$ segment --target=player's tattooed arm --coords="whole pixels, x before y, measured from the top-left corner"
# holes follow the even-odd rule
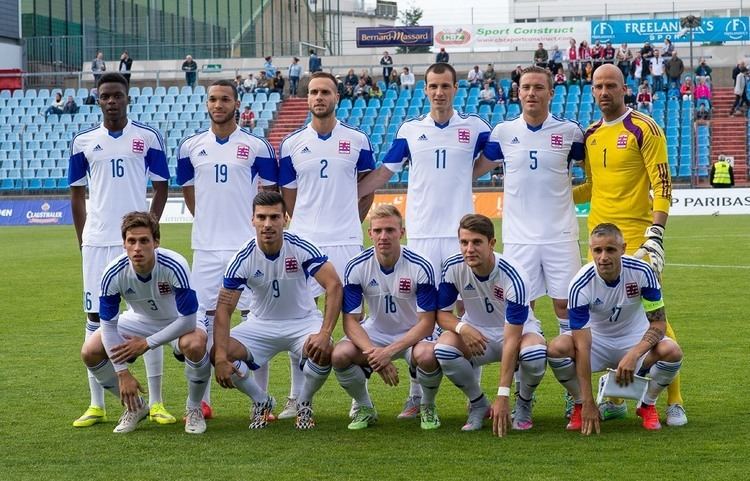
[[[222,304],[227,306],[231,306],[232,310],[236,306],[238,301],[240,297],[241,291],[222,288],[219,291],[217,300],[217,304]]]

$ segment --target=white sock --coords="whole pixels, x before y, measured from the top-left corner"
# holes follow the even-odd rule
[[[548,357],[547,360],[556,378],[573,398],[575,403],[578,404],[582,403],[581,397],[580,386],[577,377],[575,363],[571,357],[557,358]]]
[[[240,375],[233,374],[231,378],[236,388],[250,397],[254,402],[259,403],[267,401],[269,397],[267,392],[261,388],[250,373],[250,371],[244,361],[234,361],[234,366],[239,371]]]
[[[150,349],[145,352],[143,356],[147,376],[148,388],[149,406],[163,402],[162,397],[162,383],[164,356],[163,355],[163,345],[154,349]]]
[[[659,395],[673,380],[679,372],[682,362],[681,360],[676,362],[658,361],[649,369],[649,375],[650,379],[647,390],[643,398],[643,403],[650,405],[655,404]]]
[[[293,399],[298,399],[302,387],[305,379],[303,372],[303,367],[300,365],[302,361],[301,357],[290,351],[289,350],[290,368],[290,392],[289,397]]]
[[[435,405],[435,400],[443,374],[441,369],[439,368],[431,372],[426,372],[418,367],[417,370],[417,379],[421,385],[422,389],[422,399],[421,404],[430,405]]]
[[[559,330],[559,334],[563,334],[570,331],[569,319],[565,318],[562,318],[558,317],[557,320],[558,320]]]
[[[211,369],[208,352],[200,361],[194,362],[187,358],[185,360],[185,374],[188,385],[187,409],[191,409],[200,408],[204,393],[210,383]]]
[[[105,408],[104,390],[89,368],[87,375],[90,393],[90,405]],[[85,341],[98,329],[100,324],[97,322],[92,322],[88,320],[86,321],[85,336]]]
[[[344,390],[361,406],[369,407],[373,406],[367,387],[366,377],[365,373],[361,367],[353,364],[348,367],[341,369],[334,369],[335,376]]]
[[[313,395],[323,386],[331,371],[331,365],[321,366],[315,363],[311,359],[307,359],[303,368],[303,372],[304,380],[297,401],[299,403],[311,403]]]
[[[471,401],[478,399],[482,396],[482,390],[476,378],[476,374],[469,360],[464,357],[462,352],[456,347],[441,343],[437,343],[435,347],[435,354],[443,372],[467,397]]]
[[[118,399],[120,398],[119,391],[119,385],[117,377],[112,364],[107,358],[96,366],[92,367],[87,367],[89,373],[95,380],[99,388],[103,390],[105,389],[113,394]],[[103,403],[102,405],[98,407],[103,407]]]
[[[411,369],[409,370],[410,378],[410,386],[409,397],[423,397],[423,392],[422,387],[419,381],[417,376],[416,378],[414,372],[413,374]]]
[[[270,373],[269,364],[266,364],[251,372],[256,382],[264,391],[268,392],[269,381]]]
[[[481,366],[475,366],[473,367],[476,380],[479,385],[481,385],[482,376],[483,370],[483,366],[479,365]]]
[[[527,401],[532,399],[533,393],[541,381],[545,373],[546,367],[546,360],[547,350],[545,345],[539,344],[525,347],[520,350],[519,357],[520,366],[519,371],[520,384],[519,387],[519,395],[521,399]]]

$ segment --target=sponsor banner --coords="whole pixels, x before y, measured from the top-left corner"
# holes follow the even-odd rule
[[[184,201],[182,198],[169,198],[165,206],[160,222],[168,224],[175,223],[192,223],[193,218]]]
[[[503,196],[502,192],[481,192],[473,194],[475,212],[485,215],[491,218],[497,218],[501,217],[502,211],[502,202]],[[381,194],[376,194],[372,207],[375,207],[382,204],[391,204],[398,208],[402,215],[406,216],[406,194],[391,194],[383,193]]]
[[[356,30],[356,40],[358,48],[369,47],[407,46],[433,46],[433,26],[395,26],[393,27],[358,27]]]
[[[515,50],[535,50],[539,42],[543,42],[548,52],[557,44],[561,50],[566,49],[570,38],[587,39],[591,36],[591,22],[569,22],[547,23],[537,23],[458,25],[441,26],[435,27],[435,46],[449,48],[453,51],[469,50],[480,51]]]
[[[42,198],[37,198],[32,200],[0,200],[0,225],[53,225],[72,224],[72,214],[69,200],[49,200]]]
[[[597,20],[591,21],[591,40],[610,41],[614,43],[627,43],[635,45],[643,44],[645,42],[662,42],[666,37],[676,43],[689,43],[690,35],[684,31],[678,18],[670,19],[611,20],[601,21]],[[750,40],[750,17],[703,17],[701,27],[694,29],[694,41],[699,43],[706,42],[716,42],[745,41]]]
[[[750,188],[725,188],[723,189],[676,189],[672,191],[672,200],[669,215],[727,215],[750,214]]]

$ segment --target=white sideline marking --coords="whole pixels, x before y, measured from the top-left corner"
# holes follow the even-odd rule
[[[694,264],[672,263],[668,262],[666,266],[669,267],[686,267],[699,268],[722,269],[750,269],[750,265],[723,265],[701,264]]]

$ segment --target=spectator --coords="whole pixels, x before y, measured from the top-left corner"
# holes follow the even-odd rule
[[[553,73],[557,71],[558,67],[562,65],[563,59],[563,55],[561,50],[560,52],[558,45],[554,45],[549,60],[548,69]]]
[[[121,55],[118,70],[125,78],[129,84],[130,80],[133,60],[129,55],[128,51],[124,50]]]
[[[724,155],[720,155],[717,161],[712,165],[709,176],[709,181],[713,188],[728,188],[734,186],[734,180],[732,163]]]
[[[248,76],[243,83],[243,87],[245,91],[245,93],[254,93],[255,90],[257,86],[257,79],[255,79],[252,73],[249,73]]]
[[[382,67],[382,74],[384,83],[388,84],[391,73],[393,70],[393,60],[388,51],[384,51],[383,55],[379,62]]]
[[[507,102],[506,93],[503,87],[501,86],[503,85],[498,83],[497,86],[496,93],[497,103],[500,104],[504,104]]]
[[[701,57],[699,65],[695,68],[696,81],[700,81],[701,77],[705,80],[709,80],[711,76],[712,71],[711,67],[707,65],[705,58]]]
[[[635,53],[635,57],[631,64],[630,71],[632,78],[636,81],[636,85],[640,85],[641,81],[643,77],[643,59],[639,51]]]
[[[271,88],[271,79],[269,79],[265,71],[260,71],[258,76],[257,85],[255,89],[255,93],[269,93]]]
[[[314,73],[322,70],[322,60],[312,48],[309,52],[308,69],[310,73]]]
[[[481,87],[483,80],[483,73],[477,64],[468,72],[467,77],[468,82],[470,85],[470,87]]]
[[[663,80],[664,70],[664,66],[663,59],[659,50],[654,50],[654,56],[650,60],[650,73],[652,77],[653,83],[653,90],[655,92],[664,90]]]
[[[55,95],[55,99],[45,112],[44,115],[46,120],[50,114],[56,114],[59,116],[63,113],[63,109],[64,105],[62,98],[62,93],[58,92]]]
[[[533,62],[539,67],[546,68],[549,59],[549,55],[547,51],[544,47],[542,42],[538,42],[538,47],[534,54]]]
[[[277,70],[274,77],[271,80],[271,92],[276,92],[283,95],[285,85],[285,81],[280,70]]]
[[[665,63],[665,71],[668,78],[669,83],[674,83],[680,86],[680,80],[685,70],[683,60],[678,56],[678,52],[674,49],[671,56]]]
[[[696,101],[700,104],[704,98],[708,103],[709,108],[711,107],[711,103],[712,95],[711,90],[706,81],[706,77],[696,77],[698,83],[695,87],[694,94]]]
[[[89,95],[83,100],[83,104],[86,105],[96,105],[96,104],[98,100],[98,92],[96,88],[91,88],[89,92]]]
[[[339,95],[340,100],[345,98],[345,87],[340,75],[338,73],[335,77],[337,84],[337,91]]]
[[[609,63],[614,64],[615,60],[615,50],[612,45],[611,41],[608,40],[605,45],[603,52],[603,63]]]
[[[273,64],[272,60],[272,56],[265,56],[265,61],[263,65],[263,68],[265,72],[268,79],[272,79],[275,75],[277,69],[276,68]]]
[[[69,114],[73,115],[79,112],[79,107],[76,102],[73,96],[69,95],[63,107],[62,114]]]
[[[374,98],[379,100],[383,98],[383,93],[377,83],[372,86],[372,87],[370,91],[370,98]]]
[[[512,71],[510,75],[511,79],[511,83],[514,83],[518,85],[520,81],[521,75],[523,71],[521,64],[518,64],[514,70]]]
[[[626,91],[625,97],[624,98],[624,102],[628,108],[636,109],[637,107],[637,103],[636,96],[633,91],[631,86],[628,85]]]
[[[246,105],[240,117],[240,127],[252,129],[256,126],[255,115],[251,109],[251,105]]]
[[[638,94],[637,99],[637,109],[641,110],[645,107],[651,115],[652,111],[652,98],[651,94],[646,86],[642,85]]]
[[[196,63],[191,55],[187,55],[183,63],[181,68],[185,73],[186,84],[191,87],[194,87],[196,83],[197,71],[198,67]]]
[[[494,88],[489,80],[485,80],[483,89],[479,92],[479,105],[486,105],[493,106],[496,102],[496,94]]]
[[[632,53],[628,47],[626,43],[622,43],[617,52],[615,56],[618,68],[620,69],[623,75],[623,78],[627,78],[630,72],[630,66],[633,59]]]
[[[674,46],[669,38],[665,38],[664,40],[664,44],[661,51],[661,54],[663,58],[668,58],[674,55]]]
[[[734,115],[741,110],[742,107],[748,105],[748,101],[746,93],[747,79],[747,68],[745,67],[744,61],[740,71],[736,77],[734,90],[735,100],[730,112],[730,116]]]
[[[510,105],[511,104],[520,104],[519,97],[518,84],[516,83],[512,83],[511,86],[509,94],[507,103]]]
[[[241,97],[244,92],[244,83],[241,75],[237,75],[235,78],[234,83],[235,90],[237,91],[238,97]]]
[[[591,50],[587,41],[586,40],[582,40],[579,46],[578,52],[578,56],[579,66],[582,76],[583,72],[584,63],[591,61]]]
[[[358,83],[353,90],[353,99],[362,98],[366,101],[369,101],[371,87],[366,83],[365,78],[360,77]]]
[[[372,88],[373,82],[372,77],[370,76],[368,71],[367,69],[363,69],[359,77],[360,80],[364,79],[366,85],[367,85]]]
[[[745,61],[743,60],[739,60],[737,64],[732,71],[732,82],[735,83],[737,78],[739,74],[745,70],[746,66]]]
[[[400,76],[396,70],[395,69],[391,71],[388,82],[388,88],[398,90],[400,87]]]
[[[707,108],[705,103],[701,103],[698,107],[695,114],[695,118],[696,122],[700,125],[704,125],[708,123],[711,119],[711,111]]]
[[[645,79],[650,73],[650,62],[654,55],[654,50],[650,43],[646,41],[640,51],[640,54],[643,61],[643,70],[642,75]]]
[[[288,69],[288,75],[290,84],[289,88],[289,92],[291,97],[296,98],[299,82],[302,72],[302,68],[299,62],[299,58],[295,56],[292,61]]]
[[[446,51],[444,47],[441,47],[440,50],[436,56],[436,63],[449,63],[449,55]]]
[[[495,89],[496,85],[497,75],[495,71],[492,63],[488,63],[486,69],[483,74],[483,82],[489,81],[491,89]]]
[[[344,80],[345,96],[350,99],[353,95],[354,88],[356,87],[359,82],[359,77],[355,74],[353,69],[350,68]]]
[[[694,86],[691,77],[687,76],[682,84],[680,88],[680,95],[682,96],[682,100],[692,100],[694,93]]]
[[[580,72],[578,56],[578,51],[575,39],[571,38],[569,42],[569,47],[567,52],[568,70],[571,75],[575,72]]]
[[[557,85],[567,85],[567,79],[562,66],[559,66],[555,75],[554,80],[554,84]]]
[[[592,62],[586,62],[583,73],[581,79],[581,83],[584,85],[591,84],[592,82],[594,70]]]
[[[92,62],[91,69],[94,78],[94,82],[98,87],[98,83],[100,76],[101,78],[102,73],[106,71],[106,64],[103,58],[103,54],[101,51],[97,51],[96,55]]]
[[[411,73],[408,67],[404,67],[403,72],[400,76],[400,86],[402,90],[409,90],[414,88],[415,82],[415,77],[413,73]]]
[[[603,60],[604,54],[604,47],[601,45],[599,40],[596,40],[594,45],[591,49],[591,59],[593,63],[593,70],[595,71],[601,64]]]
[[[580,85],[581,81],[580,72],[577,70],[576,70],[569,72],[568,85],[568,86],[573,85]]]

